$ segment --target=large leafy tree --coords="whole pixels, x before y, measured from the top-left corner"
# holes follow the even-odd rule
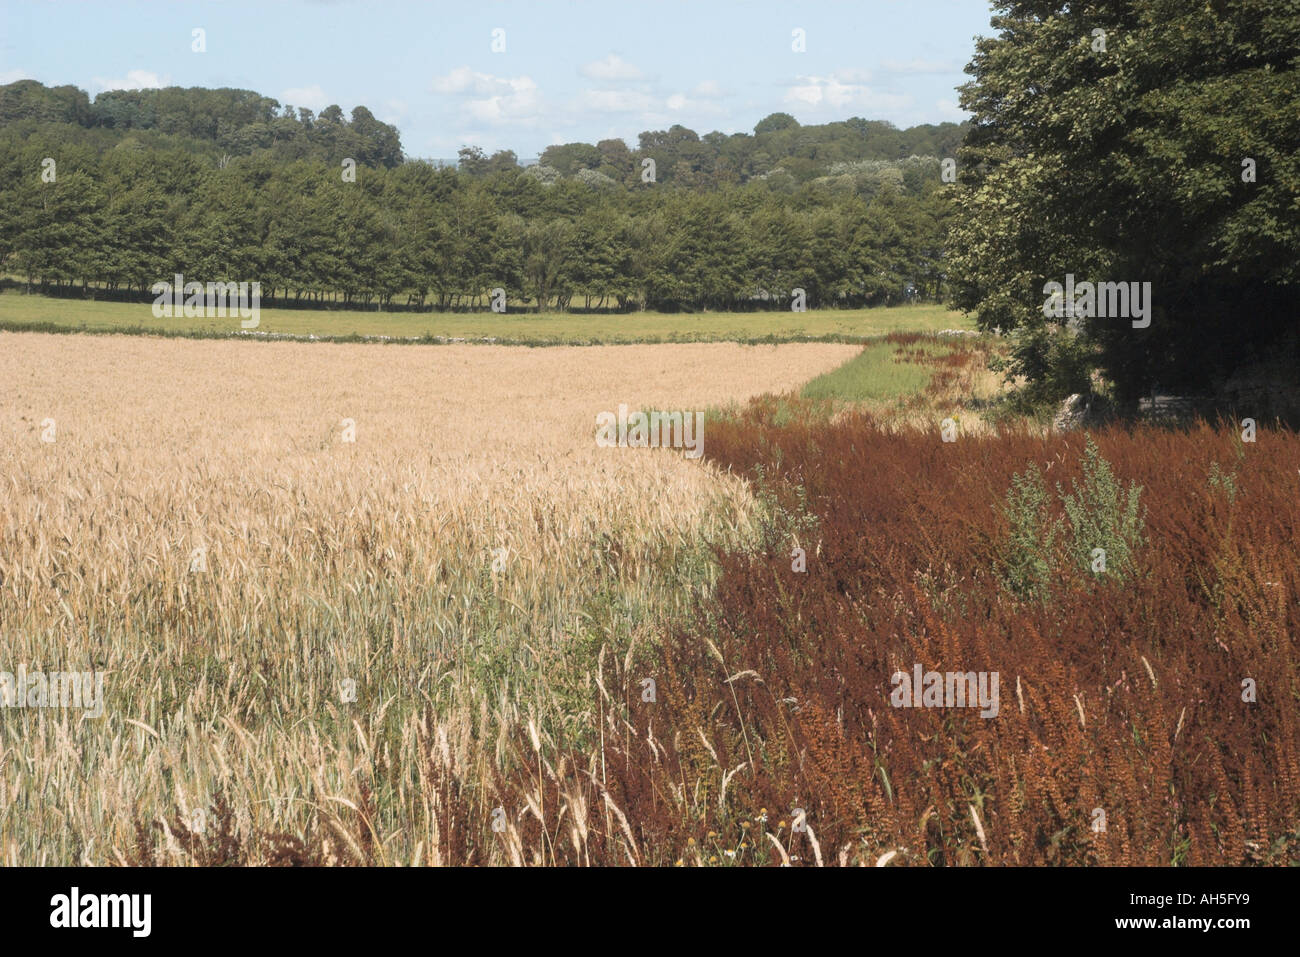
[[[950,237],[950,277],[956,305],[974,312],[980,326],[1013,332],[1012,371],[1026,376],[1043,397],[1087,387],[1089,369],[1100,369],[1125,401],[1154,387],[1206,394],[1271,359],[1286,358],[1294,378],[1296,366],[1295,298],[1300,277],[1300,5],[1293,0],[1095,0],[1088,2],[998,0],[993,25],[998,35],[979,40],[961,102],[976,118],[960,153],[957,224]],[[1045,282],[1063,282],[1069,272],[1080,281],[1150,282],[1153,304],[1150,327],[1136,329],[1128,320],[1093,318],[1067,325],[1043,316]]]

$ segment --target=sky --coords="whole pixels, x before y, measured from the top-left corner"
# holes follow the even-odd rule
[[[975,36],[991,34],[988,0],[600,0],[260,0],[117,2],[82,0],[0,0],[0,84],[30,77],[48,85],[73,84],[93,96],[108,89],[189,86],[247,88],[296,107],[367,106],[381,120],[397,125],[408,157],[451,159],[466,144],[535,158],[549,144],[622,138],[635,148],[638,133],[679,123],[700,133],[750,131],[761,118],[780,110],[809,125],[857,116],[904,126],[966,119],[956,102]],[[195,30],[202,30],[203,52],[196,52]]]

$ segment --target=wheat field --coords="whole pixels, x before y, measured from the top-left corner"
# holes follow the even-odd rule
[[[603,656],[632,661],[710,579],[709,545],[749,535],[752,502],[743,484],[675,451],[597,448],[592,429],[597,412],[628,407],[694,410],[795,388],[855,356],[856,346],[693,344],[530,349],[482,346],[398,347],[0,334],[0,671],[93,671],[103,675],[103,716],[75,708],[0,708],[0,854],[16,864],[115,864],[136,860],[142,827],[159,836],[157,863],[211,863],[196,848],[214,830],[245,847],[241,862],[264,862],[255,833],[313,840],[331,863],[534,863],[546,854],[512,839],[516,816],[548,810],[514,806],[502,841],[479,840],[503,799],[495,789],[521,728],[543,748],[599,749]],[[430,783],[431,761],[458,796]],[[571,826],[593,809],[564,808]]]

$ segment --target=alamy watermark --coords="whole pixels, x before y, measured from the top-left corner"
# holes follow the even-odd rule
[[[257,328],[260,323],[260,305],[261,293],[260,282],[186,282],[182,274],[175,274],[173,283],[163,280],[152,284],[151,291],[156,297],[152,306],[154,318],[223,318],[237,313],[241,318],[241,327],[245,329]]]
[[[894,688],[889,698],[894,707],[938,708],[979,707],[981,718],[995,718],[999,709],[999,672],[924,672],[921,664],[916,663],[912,675],[902,671],[895,672],[890,679]]]
[[[684,457],[694,459],[703,455],[704,412],[667,412],[657,411],[628,413],[628,406],[620,403],[617,414],[607,411],[596,414],[596,442],[599,447],[642,448],[685,448]]]
[[[152,896],[147,893],[98,894],[81,892],[79,886],[72,886],[69,893],[53,895],[50,900],[51,911],[49,922],[51,927],[57,929],[100,928],[121,928],[130,929],[134,938],[150,937]]]
[[[73,707],[85,709],[89,717],[98,718],[104,713],[103,672],[98,672],[28,671],[25,665],[19,665],[16,675],[7,671],[0,672],[0,708],[64,708]]]
[[[1042,291],[1046,297],[1042,309],[1044,317],[1060,319],[1093,318],[1130,318],[1133,328],[1147,328],[1151,321],[1151,282],[1110,282],[1094,283],[1087,281],[1076,284],[1074,274],[1067,272],[1065,284],[1050,281],[1045,284]]]

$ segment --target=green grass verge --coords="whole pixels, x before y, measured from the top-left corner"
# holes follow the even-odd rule
[[[872,309],[790,312],[670,314],[648,313],[609,315],[450,313],[398,313],[262,308],[255,336],[316,338],[331,341],[354,341],[371,338],[429,342],[494,340],[506,344],[542,345],[693,341],[775,342],[792,341],[859,341],[897,331],[924,332],[950,328],[973,329],[969,319],[940,305],[926,304]],[[125,333],[196,337],[243,336],[238,318],[155,319],[149,305],[55,298],[10,291],[0,295],[0,329],[23,331]]]
[[[890,401],[919,393],[927,387],[935,371],[933,367],[918,364],[910,359],[900,360],[896,355],[898,345],[885,341],[870,343],[857,357],[845,364],[812,380],[802,389],[801,396],[810,399],[827,399],[847,402]],[[912,350],[923,350],[928,356],[950,351],[951,345],[940,341],[925,341],[908,347]]]

